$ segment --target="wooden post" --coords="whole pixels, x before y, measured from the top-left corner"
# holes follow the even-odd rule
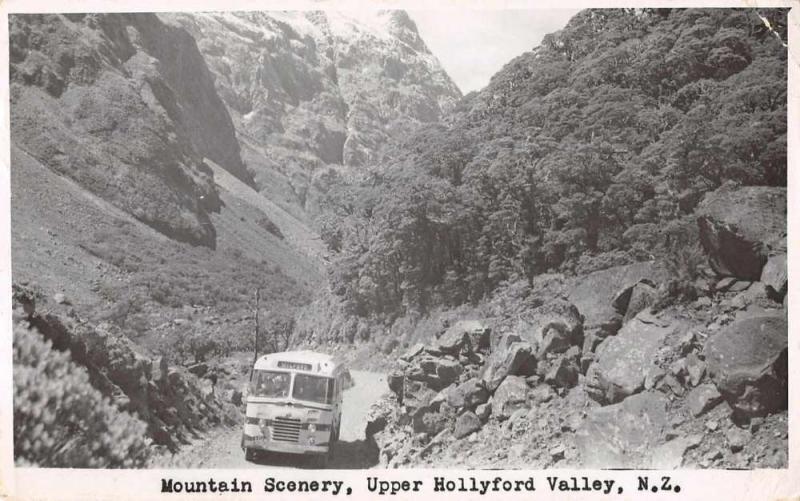
[[[260,291],[260,287],[256,289],[255,304],[255,324],[254,347],[254,358],[253,367],[250,372],[250,381],[252,381],[254,370],[254,366],[258,359],[258,349],[259,327],[259,309]]]

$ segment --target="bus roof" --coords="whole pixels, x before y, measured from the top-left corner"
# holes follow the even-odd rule
[[[292,370],[301,372],[312,373],[324,376],[333,376],[341,366],[329,355],[308,350],[302,350],[300,351],[292,351],[273,353],[261,356],[255,363],[254,369],[258,370],[277,369]]]

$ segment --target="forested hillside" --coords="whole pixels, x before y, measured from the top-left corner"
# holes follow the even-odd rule
[[[426,126],[389,152],[382,166],[370,170],[363,183],[332,192],[327,201],[329,211],[322,225],[323,238],[338,255],[332,267],[332,289],[349,312],[389,320],[408,313],[424,314],[437,306],[480,301],[506,281],[525,280],[532,284],[537,275],[550,271],[580,273],[677,253],[690,253],[697,245],[697,226],[693,211],[703,195],[725,184],[786,186],[786,31],[785,10],[701,10],[585,10],[574,17],[563,30],[546,36],[541,46],[509,62],[482,91],[465,96],[445,123]]]

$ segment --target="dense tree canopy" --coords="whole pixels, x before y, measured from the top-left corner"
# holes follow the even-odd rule
[[[563,30],[545,37],[541,46],[509,62],[482,92],[467,95],[443,124],[429,125],[388,151],[381,165],[374,166],[357,183],[331,190],[321,222],[323,237],[335,253],[331,287],[353,313],[389,317],[482,299],[504,280],[528,279],[549,270],[580,271],[600,264],[648,258],[673,245],[684,233],[693,210],[703,194],[729,182],[752,185],[786,185],[786,11],[746,9],[616,9],[581,11]]]

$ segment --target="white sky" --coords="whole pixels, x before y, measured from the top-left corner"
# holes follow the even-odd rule
[[[572,16],[577,13],[578,9],[518,10],[459,10],[408,10],[409,14],[416,23],[422,38],[464,94],[483,88],[494,74],[513,58],[538,46],[544,35],[561,29]]]

